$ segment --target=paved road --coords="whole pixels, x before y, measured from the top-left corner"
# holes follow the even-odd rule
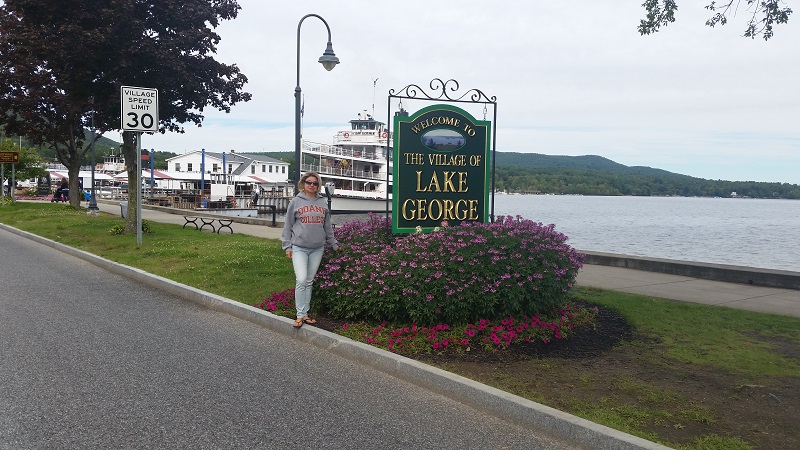
[[[437,394],[278,333],[145,286],[48,247],[0,229],[0,246],[5,256],[0,278],[0,449],[77,448],[359,448],[490,448],[560,449],[573,447],[488,415]]]

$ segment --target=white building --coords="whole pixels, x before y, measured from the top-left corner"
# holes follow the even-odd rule
[[[213,175],[229,175],[234,183],[240,182],[257,184],[263,187],[284,185],[288,182],[289,174],[289,164],[279,160],[262,155],[237,153],[231,149],[230,153],[209,152],[195,151],[167,159],[168,167],[166,172],[175,173],[203,173]]]

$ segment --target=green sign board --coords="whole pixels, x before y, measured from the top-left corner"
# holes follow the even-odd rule
[[[407,116],[394,116],[393,180],[393,203],[392,226],[394,233],[411,233],[419,230],[428,231],[441,226],[456,225],[462,222],[487,222],[490,175],[489,159],[491,122],[475,120],[468,112],[456,107],[444,104],[427,107]]]

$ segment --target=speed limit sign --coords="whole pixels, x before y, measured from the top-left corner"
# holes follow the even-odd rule
[[[158,131],[158,89],[150,88],[123,86],[121,88],[121,130],[126,131],[154,132]]]

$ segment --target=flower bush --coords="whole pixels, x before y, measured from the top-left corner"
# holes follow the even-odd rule
[[[260,302],[255,304],[254,306],[279,315],[286,315],[293,318],[295,314],[294,301],[294,289],[288,289],[277,293],[274,293]]]
[[[337,332],[352,339],[383,348],[389,351],[400,354],[439,353],[451,352],[462,353],[478,348],[489,351],[505,350],[515,344],[540,342],[547,343],[553,340],[564,339],[570,336],[576,327],[590,326],[596,317],[597,308],[577,309],[567,306],[552,320],[543,319],[536,315],[532,317],[524,316],[518,319],[511,317],[499,320],[481,319],[477,323],[455,326],[440,323],[429,327],[418,326],[415,322],[406,326],[388,325],[386,321],[377,326],[362,322],[343,324]]]
[[[365,320],[415,323],[428,327],[441,323],[460,324],[476,323],[484,318],[545,315],[551,315],[565,304],[584,256],[566,244],[566,236],[553,230],[555,226],[501,215],[494,224],[470,223],[444,228],[432,233],[394,237],[386,236],[386,220],[372,216],[369,220],[349,222],[336,230],[342,248],[337,252],[327,252],[315,281],[313,306],[316,310],[340,319],[353,321]]]
[[[537,315],[496,319],[481,319],[474,323],[455,325],[439,323],[426,327],[413,323],[409,324],[381,322],[339,322],[332,331],[349,338],[402,355],[424,354],[463,353],[479,349],[492,352],[506,349],[522,343],[549,342],[570,337],[574,331],[593,326],[598,311],[596,307],[590,308],[578,308],[568,305],[556,311],[548,318]],[[272,294],[253,306],[290,318],[295,316],[294,299],[294,289],[287,290]]]
[[[596,309],[567,306],[569,292],[585,257],[566,244],[566,236],[555,231],[553,226],[519,218],[501,217],[493,224],[465,224],[455,227],[443,227],[429,234],[419,233],[400,237],[387,235],[387,219],[371,216],[369,220],[350,222],[336,230],[341,249],[336,252],[327,251],[315,281],[312,310],[338,322],[335,331],[342,335],[401,354],[464,352],[477,348],[500,351],[518,343],[547,342],[568,337],[576,327],[592,326],[597,313]],[[294,317],[294,288],[271,295],[254,306],[280,315]]]

